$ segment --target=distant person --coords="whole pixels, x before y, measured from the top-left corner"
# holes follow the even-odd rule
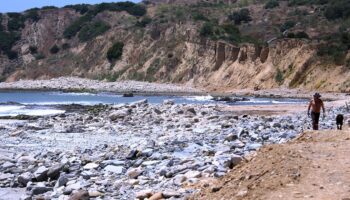
[[[343,123],[344,119],[344,116],[342,114],[338,114],[336,117],[336,122],[337,128],[338,130],[342,130]]]
[[[323,101],[319,98],[322,96],[318,93],[315,93],[313,96],[313,100],[310,101],[308,109],[308,116],[310,116],[310,108],[311,110],[311,116],[312,120],[313,130],[318,130],[319,128],[319,120],[321,111],[321,107],[323,111],[323,119],[325,116],[325,110]]]

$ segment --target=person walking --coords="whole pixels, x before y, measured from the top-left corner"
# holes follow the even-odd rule
[[[310,116],[310,108],[311,110],[311,114],[313,130],[318,130],[319,128],[319,120],[321,112],[321,107],[323,111],[323,119],[325,116],[325,109],[323,101],[321,100],[321,96],[319,93],[315,93],[313,96],[313,98],[310,102],[308,108],[308,116]]]

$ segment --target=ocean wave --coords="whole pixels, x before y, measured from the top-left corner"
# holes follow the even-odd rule
[[[251,99],[248,101],[245,102],[256,104],[258,104],[261,103],[259,104],[264,103],[271,103],[271,101],[267,100],[259,100],[255,99]]]

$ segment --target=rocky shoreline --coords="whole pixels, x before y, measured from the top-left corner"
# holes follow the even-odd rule
[[[111,82],[100,81],[88,79],[73,77],[61,77],[48,80],[22,80],[14,82],[0,82],[0,90],[43,90],[52,91],[81,92],[110,92],[123,94],[124,93],[132,93],[152,95],[175,95],[194,94],[198,95],[205,94],[203,90],[194,88],[189,86],[171,84],[157,83],[153,83],[133,81]]]
[[[154,199],[166,198],[173,199],[183,199],[193,194],[195,190],[185,186],[194,184],[206,177],[220,177],[224,175],[247,155],[265,144],[282,143],[296,137],[304,130],[310,128],[309,120],[304,112],[290,116],[260,116],[234,115],[230,112],[222,111],[216,104],[198,105],[174,104],[172,100],[167,100],[162,104],[150,104],[146,100],[130,104],[90,107],[84,111],[68,113],[56,116],[43,117],[38,119],[26,121],[7,121],[1,123],[0,131],[2,136],[0,142],[2,151],[0,161],[0,188],[26,188],[26,192],[21,199],[41,198],[48,199],[73,199],[78,195],[98,199],[143,199],[147,198]],[[329,109],[328,117],[321,123],[321,129],[332,129],[336,113],[344,112],[345,107]]]

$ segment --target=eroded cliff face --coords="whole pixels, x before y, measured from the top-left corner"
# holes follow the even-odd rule
[[[145,81],[180,83],[206,88],[213,91],[229,91],[235,89],[260,89],[281,87],[290,88],[317,89],[331,91],[347,91],[350,85],[349,74],[342,66],[327,65],[316,59],[314,45],[307,41],[296,39],[286,39],[276,40],[267,45],[243,44],[236,46],[223,41],[213,41],[199,36],[197,25],[190,22],[167,24],[152,24],[143,29],[134,26],[136,20],[125,12],[103,12],[97,15],[97,19],[107,22],[112,28],[102,35],[87,42],[81,42],[76,38],[68,40],[63,38],[63,30],[81,15],[70,9],[58,9],[40,12],[41,18],[38,22],[27,22],[22,32],[22,38],[13,49],[20,51],[19,59],[11,61],[2,56],[0,60],[0,70],[5,80],[10,81],[22,79],[43,79],[61,76],[77,76],[95,79],[105,79],[110,81],[131,79]],[[115,62],[109,62],[106,56],[108,50],[116,40],[125,43],[122,58]],[[29,46],[36,46],[45,58],[39,59],[35,58],[29,51]],[[69,44],[69,48],[61,48],[58,54],[52,54],[48,51],[55,44],[61,47],[65,44]]]

